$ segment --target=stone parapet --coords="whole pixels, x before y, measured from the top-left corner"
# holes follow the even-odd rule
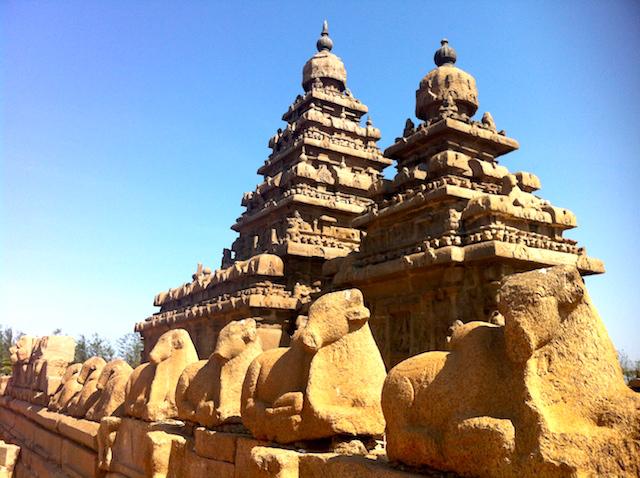
[[[99,467],[100,457],[104,452],[98,442],[99,424],[49,411],[42,407],[3,396],[0,400],[0,438],[6,442],[0,442],[0,476],[48,478],[94,478],[107,476],[124,478],[163,477],[199,478],[206,476],[225,478],[316,478],[346,478],[350,477],[373,478],[450,477],[454,475],[424,469],[414,472],[404,471],[390,465],[384,453],[379,450],[367,455],[351,456],[333,452],[311,452],[257,440],[246,434],[215,431],[200,427],[193,429],[179,422],[151,423],[129,418],[120,420],[114,439],[111,460],[108,466]],[[9,474],[15,465],[14,475]]]

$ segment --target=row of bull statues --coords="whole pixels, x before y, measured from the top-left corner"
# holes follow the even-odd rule
[[[14,349],[14,375],[6,393],[12,395],[29,386],[43,393],[50,390],[49,410],[100,422],[101,461],[108,468],[109,450],[123,416],[146,422],[178,420],[215,430],[240,423],[256,438],[285,445],[334,437],[385,438],[387,459],[415,467],[426,466],[467,476],[575,476],[579,475],[640,476],[640,396],[625,385],[615,350],[575,268],[563,266],[508,276],[500,288],[498,318],[492,322],[454,323],[447,350],[422,353],[396,365],[388,374],[369,327],[369,314],[360,291],[354,289],[324,294],[310,306],[306,323],[293,335],[290,347],[263,350],[253,318],[231,322],[221,330],[215,350],[207,360],[199,360],[189,334],[183,329],[168,330],[149,353],[149,361],[134,369],[121,359],[108,362],[94,356],[82,364],[69,364],[59,377],[57,389],[52,391],[47,379],[55,375],[46,360],[50,356],[55,368],[72,355],[61,353],[66,337],[50,337],[42,339],[21,338]]]

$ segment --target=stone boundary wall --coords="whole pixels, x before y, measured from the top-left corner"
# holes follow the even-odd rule
[[[409,478],[423,476],[442,477],[455,475],[432,472],[413,473],[393,468],[387,461],[383,451],[364,456],[343,455],[335,453],[317,453],[300,451],[257,440],[248,435],[215,431],[202,428],[191,428],[180,423],[148,423],[133,419],[123,419],[115,441],[112,464],[109,471],[99,469],[98,423],[49,411],[44,407],[4,396],[0,398],[0,438],[21,447],[20,458],[16,464],[14,474],[15,478],[77,478],[106,477],[115,478],[152,476],[155,470],[147,468],[159,454],[168,457],[169,471],[166,476],[180,478],[214,477],[219,478],[252,478],[269,477],[292,478],[332,478],[355,477]],[[127,447],[136,453],[130,454],[125,451]]]

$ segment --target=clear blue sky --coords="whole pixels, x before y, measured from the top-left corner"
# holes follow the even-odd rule
[[[1,216],[0,323],[41,335],[59,327],[70,334],[97,332],[113,338],[131,331],[134,323],[153,313],[153,294],[188,280],[198,261],[218,268],[222,249],[236,237],[228,228],[241,212],[240,197],[260,180],[254,172],[268,155],[267,140],[282,124],[280,117],[300,91],[301,67],[314,51],[323,18],[328,18],[335,52],[345,60],[352,92],[369,106],[375,125],[382,129],[384,148],[402,131],[406,118],[413,115],[417,82],[433,67],[432,55],[445,35],[458,52],[458,65],[477,77],[481,112],[490,110],[498,126],[520,141],[521,149],[501,160],[509,169],[535,172],[542,180],[542,196],[577,213],[579,228],[568,233],[607,265],[607,274],[586,280],[616,346],[640,359],[638,256],[639,220],[637,211],[639,175],[640,4],[636,2],[308,2],[219,2],[81,1],[41,2],[5,1],[0,5],[1,91],[0,158]]]

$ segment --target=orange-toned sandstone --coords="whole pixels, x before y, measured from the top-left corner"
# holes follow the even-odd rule
[[[133,370],[129,364],[121,359],[116,359],[106,364],[102,371],[96,384],[97,398],[94,404],[90,407],[85,416],[88,420],[99,421],[104,417],[113,415],[120,416],[123,414],[123,404],[125,399],[126,385],[129,378]]]
[[[369,311],[363,304],[362,294],[357,290],[345,290],[324,295],[311,305],[307,324],[293,336],[291,347],[266,351],[251,364],[244,382],[242,417],[243,422],[257,438],[273,440],[282,443],[316,439],[340,435],[380,435],[384,429],[384,422],[380,407],[380,394],[385,375],[385,367],[368,325]]]
[[[155,421],[178,417],[175,399],[176,385],[183,370],[189,365],[199,360],[195,348],[187,331],[180,329],[174,329],[163,334],[149,354],[150,362],[140,365],[131,373],[126,388],[126,395],[124,407],[126,415],[148,421]]]
[[[255,357],[262,353],[262,346],[257,333],[256,323],[254,318],[230,322],[221,330],[215,350],[209,359],[196,362],[186,367],[179,379],[176,391],[178,418],[209,427],[230,423],[240,423],[240,401],[243,381],[249,366]]]
[[[80,384],[82,384],[82,388],[79,392],[63,411],[72,416],[79,418],[83,418],[89,409],[97,401],[98,395],[97,384],[101,373],[107,361],[100,357],[91,357],[84,362],[77,379]]]
[[[28,373],[28,367],[29,363],[36,338],[28,335],[22,335],[10,349],[10,357],[12,364],[12,386],[17,387],[27,387],[29,382]]]
[[[68,336],[44,336],[35,340],[29,364],[29,384],[32,389],[43,393],[47,396],[53,395],[60,384],[65,371],[68,366],[73,360],[75,353],[75,338]]]
[[[389,373],[385,383],[382,400],[387,426],[387,451],[389,458],[413,465],[425,464],[469,476],[528,476],[532,477],[597,476],[637,476],[640,470],[640,397],[625,386],[615,350],[575,268],[559,266],[507,277],[500,290],[500,310],[505,322],[504,326],[481,322],[457,323],[450,338],[450,352],[428,352],[402,362]]]
[[[49,402],[49,409],[53,411],[59,411],[66,408],[69,404],[82,389],[83,384],[78,381],[78,378],[83,364],[79,363],[68,365],[68,367],[63,376],[62,381],[58,389]]]
[[[0,478],[10,478],[14,476],[14,469],[20,453],[20,447],[12,444],[6,443],[0,439]]]

